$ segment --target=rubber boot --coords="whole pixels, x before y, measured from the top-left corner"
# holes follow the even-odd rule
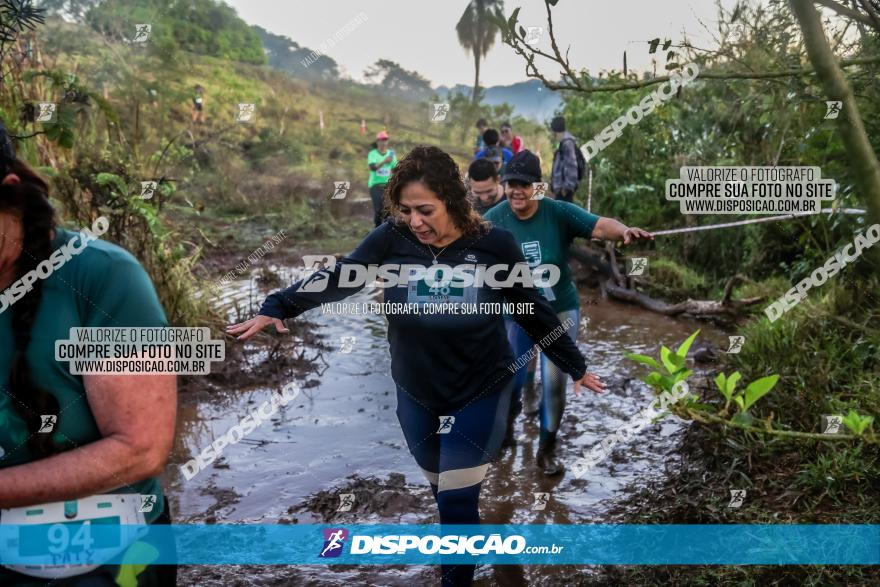
[[[507,420],[505,436],[502,442],[502,448],[514,447],[516,443],[515,434],[515,423],[517,416],[521,413],[523,405],[521,401],[511,400],[510,407]]]
[[[542,472],[546,476],[555,476],[563,473],[565,469],[564,465],[558,459],[556,453],[556,440],[554,437],[552,440],[539,443],[539,447],[536,456],[536,465]]]

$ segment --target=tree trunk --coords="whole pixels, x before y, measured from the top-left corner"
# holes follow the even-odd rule
[[[839,130],[859,188],[863,196],[868,212],[869,223],[880,223],[880,165],[870,143],[852,91],[843,74],[828,43],[818,12],[811,0],[789,0],[793,12],[800,26],[808,56],[816,72],[818,79],[829,99],[843,101],[841,115],[837,118]]]
[[[475,78],[473,91],[472,96],[472,103],[477,105],[478,99],[479,82],[480,64],[480,48],[476,47],[474,49],[475,71]]]

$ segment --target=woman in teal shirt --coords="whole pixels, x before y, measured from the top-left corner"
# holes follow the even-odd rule
[[[485,214],[485,219],[512,232],[526,259],[533,268],[541,264],[552,264],[560,269],[560,280],[552,287],[543,288],[542,293],[556,312],[571,339],[576,342],[580,315],[578,294],[567,261],[569,247],[575,238],[595,238],[628,243],[638,239],[654,239],[653,235],[638,228],[630,228],[616,220],[591,214],[575,204],[547,198],[534,198],[534,183],[542,182],[539,158],[527,150],[523,150],[511,159],[502,178],[507,198]],[[537,465],[545,475],[560,474],[564,469],[555,456],[556,438],[565,405],[566,378],[564,374],[541,353],[542,394],[540,410],[541,421]],[[508,336],[516,358],[524,355],[535,344],[515,322],[507,321]],[[511,404],[508,434],[512,434],[514,419],[521,409],[521,389],[527,373],[521,368],[515,376],[514,400]]]
[[[164,327],[168,324],[149,277],[134,257],[120,247],[98,240],[83,244],[81,235],[56,228],[45,182],[14,155],[9,138],[0,123],[0,290],[4,294],[0,310],[0,524],[19,513],[13,508],[27,508],[27,512],[51,511],[58,502],[64,502],[65,514],[86,498],[108,494],[136,494],[124,503],[131,503],[142,495],[155,496],[153,509],[143,508],[146,523],[170,523],[167,504],[158,480],[172,448],[176,410],[176,376],[172,374],[142,375],[71,375],[68,363],[55,361],[55,341],[69,339],[73,327]],[[74,577],[91,585],[174,585],[177,579],[175,566],[105,565]],[[25,295],[16,284],[67,243],[80,250],[43,279],[37,278]],[[0,585],[45,585],[47,581],[22,574],[26,569],[0,567]],[[52,415],[53,432],[41,433],[45,415]]]

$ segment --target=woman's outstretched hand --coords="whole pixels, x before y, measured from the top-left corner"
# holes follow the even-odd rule
[[[227,326],[226,333],[237,336],[237,340],[246,341],[270,324],[274,325],[278,333],[289,333],[289,329],[285,327],[283,321],[279,319],[261,315],[255,317],[242,323]]]
[[[596,393],[603,393],[605,386],[597,375],[592,373],[586,373],[582,379],[574,382],[574,393],[579,396],[581,393],[581,385],[585,386]]]
[[[623,233],[623,244],[627,245],[637,240],[654,240],[655,236],[651,233],[642,229],[634,227],[630,227],[625,229]]]

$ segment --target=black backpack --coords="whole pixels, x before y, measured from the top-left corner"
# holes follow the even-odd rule
[[[562,148],[562,143],[568,140],[573,141],[576,154],[577,166],[577,180],[580,181],[584,178],[587,162],[582,152],[573,138],[565,139],[560,143],[559,150],[560,152]]]

